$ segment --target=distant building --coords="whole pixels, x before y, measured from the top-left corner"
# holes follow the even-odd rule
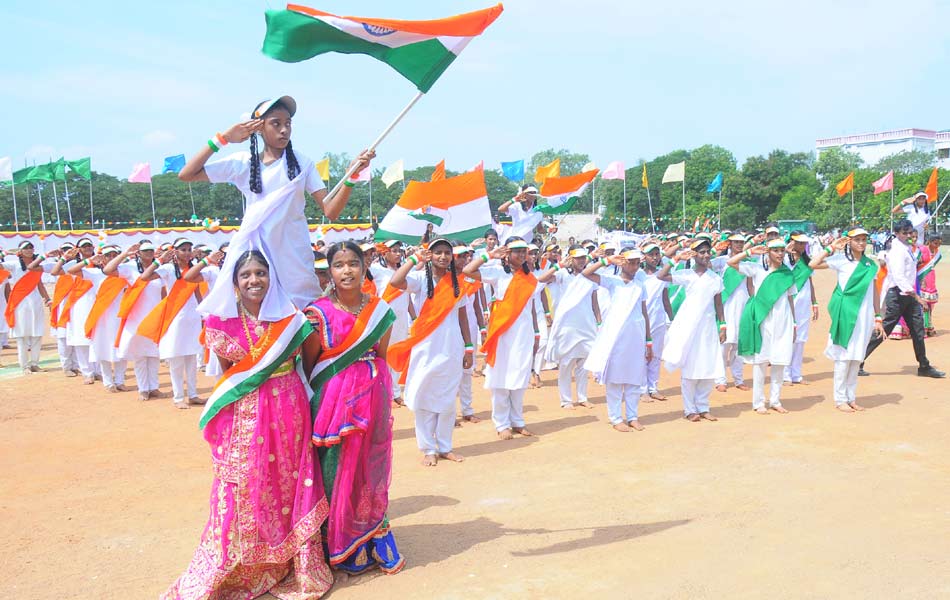
[[[913,128],[897,130],[820,139],[816,140],[816,154],[820,156],[822,152],[832,148],[839,148],[856,153],[861,157],[866,165],[874,165],[882,159],[903,151],[913,151],[936,152],[938,166],[950,169],[950,130],[940,131]]]

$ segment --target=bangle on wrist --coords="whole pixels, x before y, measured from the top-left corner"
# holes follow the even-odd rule
[[[818,302],[812,302],[811,305],[813,307],[817,307],[819,306]]]
[[[83,263],[84,266],[89,266],[90,264],[90,263],[89,259],[83,259],[82,263]]]
[[[66,261],[65,257],[62,257],[62,256],[58,258],[58,262],[62,264],[66,262]]]
[[[350,180],[345,180],[344,183],[345,186],[351,188],[355,187],[355,183]]]
[[[484,262],[488,262],[490,259],[488,252],[482,249],[478,255],[478,257]]]
[[[207,143],[210,149],[215,153],[217,153],[220,149],[211,138],[207,142]]]
[[[752,255],[750,249],[745,249],[744,252],[747,258],[751,258]]]
[[[824,247],[825,252],[828,254],[834,254],[834,248],[829,245],[829,246]]]
[[[560,270],[561,268],[559,264],[555,263],[552,268],[554,272],[556,272]]]
[[[222,148],[229,143],[227,139],[219,132],[214,135],[213,139],[218,147]]]
[[[152,264],[156,266],[157,267],[161,265],[161,264],[157,259],[153,259]]]
[[[407,260],[411,261],[414,265],[418,265],[419,261],[419,259],[414,255],[409,255],[409,256]]]
[[[207,258],[205,257],[206,258],[202,258],[199,262],[206,267],[209,266],[209,262]]]
[[[605,257],[600,257],[599,260],[600,264],[605,267],[608,266],[608,262]]]

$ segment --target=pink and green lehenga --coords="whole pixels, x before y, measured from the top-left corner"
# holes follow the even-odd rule
[[[268,593],[284,600],[316,600],[332,587],[333,577],[324,556],[320,531],[330,509],[311,442],[310,397],[296,366],[300,346],[312,329],[301,313],[269,325],[248,318],[247,333],[240,317],[222,320],[210,315],[206,323],[206,341],[214,353],[234,363],[216,386],[200,420],[211,449],[213,478],[210,501],[210,516],[189,568],[162,597],[169,599],[249,599]],[[254,342],[257,360],[249,353],[248,334]]]
[[[312,439],[317,447],[330,506],[325,535],[331,566],[351,574],[358,574],[377,566],[386,573],[397,573],[406,564],[397,549],[386,515],[392,463],[391,383],[389,370],[384,359],[376,354],[378,342],[392,326],[394,314],[387,304],[378,298],[372,298],[358,316],[336,308],[330,300],[324,297],[310,304],[304,311],[321,338],[321,356],[309,378],[313,391],[312,412],[314,419]]]

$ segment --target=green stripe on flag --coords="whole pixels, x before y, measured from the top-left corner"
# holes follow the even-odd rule
[[[425,221],[432,224],[436,226],[441,226],[445,220],[443,218],[433,214],[426,213],[422,213],[413,211],[409,213],[409,216],[415,219]]]
[[[538,211],[545,215],[560,214],[564,214],[570,211],[580,196],[572,196],[565,202],[559,205],[553,206],[549,204],[540,204],[536,207]]]
[[[439,237],[444,237],[450,240],[456,240],[467,243],[475,240],[484,236],[491,227],[490,222],[483,225],[471,229],[454,232],[442,232],[438,233]],[[421,235],[405,234],[379,229],[374,236],[374,241],[379,241],[396,240],[408,244],[418,244],[421,240]]]

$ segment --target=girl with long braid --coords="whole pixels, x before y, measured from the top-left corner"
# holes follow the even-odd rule
[[[215,183],[231,183],[240,189],[245,198],[246,212],[242,228],[256,229],[262,237],[261,244],[271,256],[281,255],[281,261],[273,266],[276,283],[282,287],[295,305],[301,309],[320,294],[320,286],[314,271],[311,244],[304,210],[307,196],[311,196],[325,215],[332,220],[339,216],[350,196],[353,184],[349,180],[337,195],[330,197],[310,158],[296,152],[291,144],[292,120],[297,108],[295,100],[288,95],[272,100],[265,100],[255,107],[249,120],[234,125],[222,133],[215,134],[188,162],[178,175],[182,181],[209,181]],[[233,298],[230,284],[226,280],[212,289],[202,312],[215,313],[220,309],[228,314],[218,316],[233,316]],[[250,138],[250,152],[237,152],[222,160],[208,163],[211,156],[227,144],[244,142]],[[364,150],[355,162],[359,165],[354,177],[367,166],[376,153]],[[271,308],[264,306],[265,317],[278,317]],[[238,251],[243,249],[236,236],[232,242]],[[222,271],[232,271],[231,265],[223,265]],[[263,149],[259,149],[258,135],[263,143]]]

